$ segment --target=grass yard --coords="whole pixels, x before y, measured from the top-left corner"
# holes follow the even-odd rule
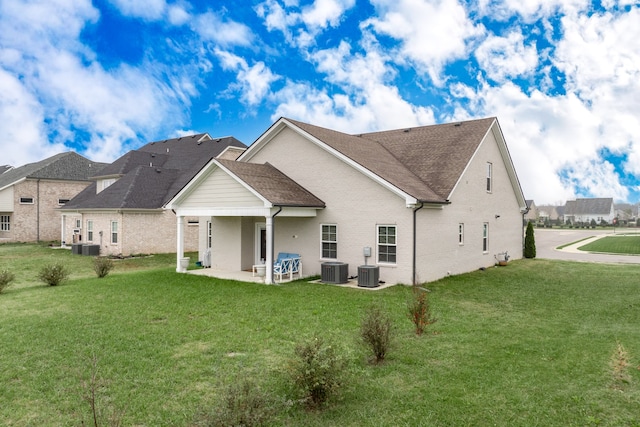
[[[640,236],[636,235],[632,236],[609,236],[598,239],[588,244],[579,247],[578,249],[580,250],[592,252],[613,253],[620,254],[631,254],[636,255],[640,254]]]
[[[416,336],[405,312],[412,289],[398,286],[376,292],[300,281],[278,286],[243,283],[175,273],[173,255],[123,261],[107,278],[97,279],[91,270],[90,259],[32,245],[0,245],[0,268],[17,269],[18,282],[0,295],[0,343],[2,354],[0,373],[0,426],[70,426],[93,425],[86,386],[94,372],[97,407],[103,417],[124,411],[118,418],[127,426],[194,426],[218,404],[228,386],[248,377],[262,389],[283,401],[295,401],[288,370],[296,344],[316,334],[333,343],[347,363],[343,387],[326,408],[312,412],[298,405],[282,406],[269,425],[284,426],[640,426],[640,266],[521,260],[502,267],[451,277],[428,285],[433,313],[439,319],[421,338]],[[394,324],[394,343],[385,363],[370,366],[366,349],[359,344],[358,331],[364,311],[375,302],[388,312]],[[76,263],[71,280],[59,287],[46,287],[32,279],[41,265],[56,259]]]

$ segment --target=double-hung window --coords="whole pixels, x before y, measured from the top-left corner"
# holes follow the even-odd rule
[[[464,245],[464,223],[459,223],[458,230],[458,244],[460,245]]]
[[[321,227],[321,257],[328,259],[337,259],[337,225],[333,224],[322,224]]]
[[[10,231],[10,215],[1,215],[0,218],[0,231]]]
[[[383,263],[390,263],[395,264],[397,259],[396,257],[397,251],[397,243],[396,226],[388,225],[377,225],[378,245],[378,262]]]
[[[488,162],[487,165],[486,187],[486,191],[490,193],[492,192],[492,163]]]
[[[483,252],[485,253],[489,251],[489,224],[484,222],[483,227],[482,244],[483,248]]]
[[[87,220],[86,224],[87,228],[87,241],[93,242],[93,220]]]
[[[112,221],[111,224],[111,243],[113,244],[117,244],[118,242],[118,222],[116,221]]]

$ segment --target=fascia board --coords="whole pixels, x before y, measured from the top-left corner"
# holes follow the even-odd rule
[[[5,189],[18,184],[22,182],[27,180],[27,177],[23,177],[11,183],[4,186],[5,187],[0,188],[0,191],[6,190]]]

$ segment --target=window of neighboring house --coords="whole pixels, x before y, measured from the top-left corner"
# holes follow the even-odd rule
[[[112,178],[108,179],[103,179],[101,182],[101,190],[103,190],[105,189],[114,183],[115,183],[116,179],[115,178]]]
[[[58,205],[64,205],[71,199],[58,199]]]
[[[10,215],[1,215],[0,218],[0,231],[10,231]]]
[[[464,243],[464,225],[463,223],[459,223],[458,230],[458,241],[459,245],[463,245]]]
[[[117,244],[118,242],[118,222],[116,221],[112,221],[111,224],[111,243],[113,244]]]
[[[483,252],[488,252],[489,248],[489,224],[484,222],[483,227],[483,238],[482,242],[483,248]]]
[[[378,242],[378,262],[383,263],[396,263],[397,259],[396,257],[397,251],[396,226],[384,225],[377,226]]]
[[[212,246],[212,225],[211,221],[207,221],[207,248],[211,248]]]
[[[487,165],[486,187],[486,191],[488,192],[492,192],[492,163],[488,162]]]
[[[331,259],[337,259],[337,225],[333,224],[321,224],[321,257]]]
[[[76,228],[80,229],[81,227],[81,219],[76,219],[76,223],[75,228]]]
[[[20,204],[34,204],[34,198],[32,197],[20,197]]]
[[[86,224],[87,230],[87,241],[93,242],[93,220],[87,220]]]

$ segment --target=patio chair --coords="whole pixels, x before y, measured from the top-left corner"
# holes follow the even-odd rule
[[[292,280],[294,274],[298,274],[298,277],[301,277],[302,267],[301,259],[299,254],[280,252],[274,264],[274,279],[277,280],[282,281],[284,276],[288,275],[290,280]]]

